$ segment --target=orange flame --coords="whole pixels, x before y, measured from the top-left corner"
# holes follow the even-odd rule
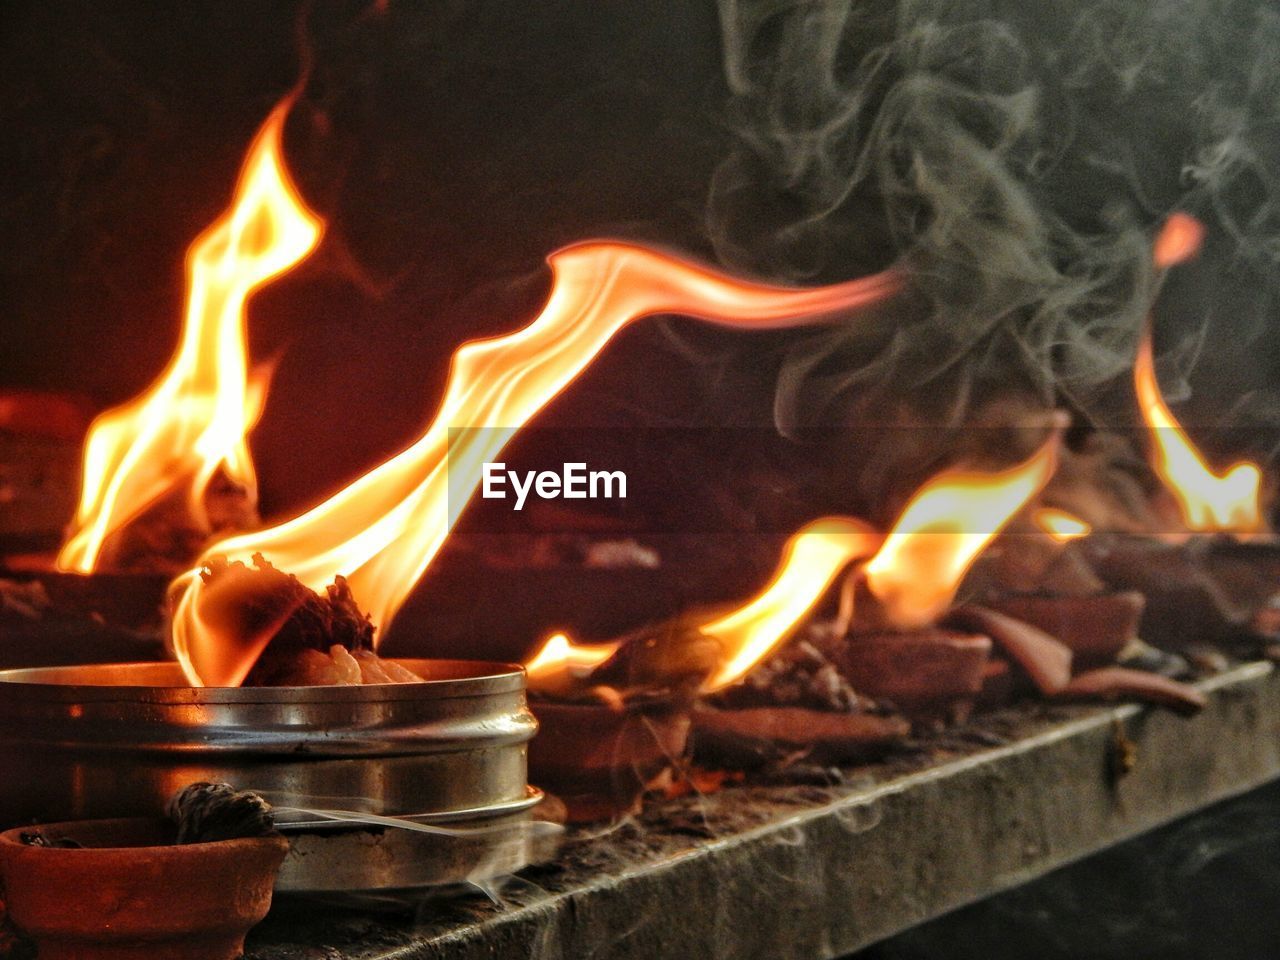
[[[166,371],[146,393],[101,415],[92,423],[85,446],[81,497],[71,533],[56,561],[61,570],[92,573],[105,540],[169,491],[186,484],[191,517],[202,530],[209,526],[203,503],[205,489],[219,470],[254,497],[257,483],[245,438],[260,413],[266,390],[249,382],[244,329],[245,302],[256,288],[297,264],[317,245],[323,223],[308,210],[288,176],[282,160],[282,131],[290,104],[286,100],[273,111],[255,137],[242,168],[231,209],[197,238],[186,255],[187,293],[180,346]]]
[[[932,478],[909,503],[892,532],[884,537],[861,520],[845,517],[826,517],[810,522],[789,539],[774,577],[760,593],[735,610],[697,624],[697,631],[719,641],[725,653],[721,665],[701,686],[706,694],[735,683],[786,640],[821,599],[843,569],[862,558],[872,557],[862,570],[868,585],[896,626],[925,626],[947,609],[962,578],[982,550],[1009,520],[1048,483],[1057,465],[1057,431],[1029,460],[1008,470],[994,473],[947,471]],[[615,651],[617,644],[591,648],[577,647],[559,633],[528,664],[531,682],[538,667],[540,679],[565,676],[566,665],[577,653],[576,668],[587,673]]]
[[[1160,392],[1155,372],[1152,339],[1148,330],[1139,346],[1134,368],[1135,389],[1142,415],[1152,435],[1151,462],[1153,469],[1176,500],[1186,526],[1193,531],[1248,533],[1263,529],[1260,505],[1261,469],[1251,462],[1237,462],[1222,473],[1213,472],[1170,410]]]
[[[575,644],[563,633],[557,633],[550,636],[540,649],[524,663],[529,689],[538,689],[562,678],[575,678],[587,675],[596,667],[608,660],[616,651],[620,645],[617,641],[597,644]]]
[[[619,330],[637,318],[670,312],[743,328],[761,329],[795,325],[876,302],[897,290],[897,276],[889,272],[820,289],[798,290],[738,281],[649,249],[602,240],[564,248],[548,258],[554,281],[545,307],[529,325],[509,335],[464,344],[455,354],[441,407],[423,436],[413,445],[302,516],[276,527],[219,542],[205,553],[245,560],[257,551],[313,589],[320,589],[340,573],[346,576],[356,599],[383,630],[443,543],[456,516],[481,482],[485,462],[493,462],[514,433],[574,380]],[[244,666],[231,674],[210,672],[208,665],[220,661],[200,632],[196,612],[202,582],[193,570],[174,583],[181,596],[174,613],[173,640],[176,653],[192,683],[238,684],[257,658],[262,645],[246,641],[236,661]]]
[[[850,563],[874,553],[884,538],[860,520],[844,517],[826,517],[811,522],[791,537],[784,549],[782,561],[772,580],[761,593],[736,610],[699,625],[699,631],[720,641],[726,652],[725,660],[702,687],[704,692],[711,692],[732,684],[747,674],[753,666],[784,642],[823,596],[841,571]]]
[[[877,554],[863,567],[867,586],[881,604],[888,619],[899,628],[915,628],[931,623],[948,608],[962,579],[980,553],[1018,511],[1048,483],[1057,465],[1058,436],[1056,432],[1031,458],[1013,468],[993,473],[947,470],[931,479],[913,496]]]
[[[1197,254],[1203,242],[1204,228],[1200,221],[1189,215],[1181,212],[1175,212],[1168,217],[1155,242],[1153,250],[1153,259],[1157,268],[1165,269],[1190,259]]]
[[[1066,511],[1055,508],[1043,507],[1035,510],[1032,515],[1033,521],[1049,536],[1060,543],[1066,543],[1087,536],[1093,529],[1088,522]]]

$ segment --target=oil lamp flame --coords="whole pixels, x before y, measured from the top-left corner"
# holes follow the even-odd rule
[[[1035,510],[1032,515],[1033,521],[1050,537],[1060,543],[1066,543],[1087,536],[1093,529],[1088,522],[1066,511],[1057,508],[1043,507]]]
[[[783,643],[824,595],[841,571],[853,561],[873,554],[884,538],[860,520],[843,517],[826,517],[811,522],[791,537],[784,549],[782,561],[771,582],[754,598],[736,610],[700,625],[700,632],[716,638],[725,649],[725,659],[703,686],[703,692],[712,692],[736,682],[748,673],[754,665]]]
[[[592,241],[562,249],[549,257],[553,285],[543,310],[527,326],[509,335],[466,343],[454,355],[443,400],[433,421],[418,441],[305,514],[275,527],[218,542],[205,553],[245,561],[257,552],[313,589],[320,589],[342,573],[361,607],[383,631],[442,545],[457,515],[482,481],[484,464],[495,460],[511,437],[580,374],[618,331],[636,319],[657,314],[681,314],[747,330],[799,325],[878,302],[898,289],[898,276],[891,272],[821,288],[791,289],[736,280],[653,250],[618,242]],[[220,684],[229,678],[210,671],[209,665],[226,659],[210,650],[197,625],[201,578],[193,570],[175,582],[173,589],[179,596],[172,629],[175,651],[192,683]],[[262,648],[246,640],[236,659],[252,664]]]
[[[556,633],[549,637],[540,649],[524,663],[530,689],[536,689],[562,678],[575,678],[589,674],[593,669],[608,660],[617,650],[620,644],[616,642],[593,644],[574,644],[565,633]]]
[[[1176,500],[1186,527],[1197,532],[1255,533],[1263,529],[1260,505],[1261,470],[1254,462],[1238,462],[1219,474],[1211,468],[1185,432],[1163,399],[1156,378],[1152,342],[1149,331],[1140,344],[1134,367],[1135,390],[1143,418],[1151,434],[1150,458],[1153,469]]]
[[[1264,527],[1260,507],[1261,469],[1255,464],[1247,461],[1234,464],[1219,474],[1208,465],[1163,399],[1156,375],[1150,322],[1139,345],[1134,366],[1134,386],[1142,417],[1151,433],[1150,459],[1154,471],[1176,500],[1185,526],[1193,532],[1259,533]],[[1152,256],[1158,268],[1167,268],[1195,256],[1203,240],[1204,228],[1198,220],[1180,212],[1170,215],[1155,242]]]
[[[998,472],[947,470],[931,479],[912,497],[881,548],[863,569],[868,590],[878,600],[890,622],[901,628],[917,628],[935,621],[951,603],[964,576],[985,547],[1029,500],[1043,489],[1056,469],[1059,438],[1056,431],[1031,458],[1014,467]]]
[[[1168,217],[1156,239],[1153,249],[1153,262],[1158,269],[1165,269],[1190,259],[1198,253],[1203,241],[1204,228],[1200,221],[1189,215],[1181,212],[1175,212]]]
[[[91,426],[85,445],[81,495],[72,530],[56,561],[60,570],[93,573],[106,539],[167,493],[185,487],[192,521],[203,531],[210,527],[203,500],[209,482],[221,471],[256,500],[256,479],[245,437],[258,418],[265,395],[264,384],[250,382],[244,329],[246,300],[256,288],[299,263],[317,245],[323,225],[304,205],[283,164],[282,133],[290,104],[286,101],[275,109],[257,133],[242,168],[231,209],[197,238],[186,257],[186,298],[180,344],[165,373],[142,395],[99,416]]]

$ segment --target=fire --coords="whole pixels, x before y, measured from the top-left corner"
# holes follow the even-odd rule
[[[1152,438],[1151,465],[1176,500],[1186,526],[1193,531],[1249,533],[1263,529],[1260,505],[1261,469],[1252,462],[1238,462],[1221,473],[1213,471],[1177,421],[1161,395],[1155,372],[1152,340],[1149,330],[1140,344],[1134,366],[1135,390],[1144,421],[1150,429]]]
[[[921,627],[934,621],[950,604],[963,577],[985,547],[1030,499],[1040,492],[1052,476],[1057,464],[1058,436],[1056,432],[1031,458],[1013,468],[993,473],[947,470],[928,481],[912,498],[878,552],[864,567],[865,582],[893,624],[903,628]]]
[[[1032,515],[1033,521],[1054,540],[1064,543],[1087,536],[1093,529],[1088,522],[1066,511],[1055,508],[1043,507],[1035,510]]]
[[[1152,435],[1151,461],[1153,469],[1177,502],[1187,529],[1200,532],[1254,533],[1264,529],[1260,506],[1261,470],[1256,464],[1245,461],[1234,464],[1222,473],[1216,473],[1205,461],[1163,399],[1156,375],[1150,321],[1138,348],[1134,366],[1135,390],[1142,416]],[[1183,262],[1197,254],[1203,241],[1204,227],[1198,220],[1184,213],[1174,213],[1167,219],[1153,246],[1154,264],[1161,270]]]
[[[1157,238],[1153,250],[1153,261],[1157,268],[1164,269],[1186,261],[1197,254],[1203,241],[1204,227],[1197,219],[1181,212],[1175,212],[1168,217]]]
[[[700,632],[717,639],[725,648],[726,658],[719,668],[703,685],[703,692],[711,692],[732,684],[746,675],[754,665],[783,642],[824,595],[831,584],[848,564],[875,552],[883,538],[868,525],[858,520],[844,517],[827,517],[811,522],[791,537],[784,549],[782,560],[772,580],[761,593],[737,610],[699,625]]]
[[[619,330],[636,319],[657,314],[681,314],[744,329],[762,329],[796,325],[878,302],[897,290],[898,280],[892,272],[807,291],[738,281],[653,250],[617,242],[593,241],[562,249],[548,258],[554,281],[545,307],[529,325],[509,335],[466,343],[454,355],[443,400],[433,421],[418,441],[305,514],[276,527],[222,541],[205,553],[246,560],[258,552],[311,588],[320,589],[339,574],[346,576],[356,598],[382,631],[444,542],[454,519],[480,484],[485,463],[494,461],[514,433],[576,378]],[[192,570],[173,585],[179,596],[172,627],[175,651],[192,683],[237,684],[260,653],[262,643],[246,640],[234,660],[244,666],[232,672],[211,671],[209,665],[226,658],[207,648],[212,641],[199,630],[200,577]]]
[[[323,223],[307,209],[283,166],[282,132],[290,103],[284,102],[273,111],[253,140],[237,183],[232,209],[195,239],[186,258],[187,292],[180,344],[165,373],[141,396],[100,416],[92,424],[85,446],[81,496],[71,534],[56,560],[61,570],[90,574],[95,568],[105,540],[168,492],[185,487],[192,520],[200,530],[210,527],[202,499],[208,485],[219,471],[254,496],[257,484],[245,437],[260,413],[266,389],[249,381],[244,328],[246,300],[256,288],[299,263],[318,243]]]
[[[538,652],[524,663],[530,689],[537,689],[561,679],[573,679],[588,675],[596,667],[608,660],[616,651],[620,645],[617,641],[597,644],[575,644],[563,632],[551,635]]]
[[[700,688],[706,694],[736,683],[791,635],[847,566],[870,557],[860,573],[894,625],[902,627],[926,626],[944,612],[951,602],[963,576],[980,553],[1018,511],[1047,484],[1056,468],[1059,436],[1057,431],[1024,463],[1001,472],[985,473],[949,470],[934,477],[915,495],[887,537],[859,519],[829,516],[808,523],[788,540],[774,577],[760,593],[727,614],[719,614],[696,624],[696,632],[717,640],[723,649],[722,663]],[[617,650],[618,643],[586,647],[576,645],[558,633],[527,664],[530,680],[547,687],[569,678],[573,671],[585,676]],[[1062,511],[1040,512],[1088,526]]]

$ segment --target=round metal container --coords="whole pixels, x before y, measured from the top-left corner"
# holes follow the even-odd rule
[[[173,662],[0,670],[0,825],[157,814],[176,790],[196,780],[220,781],[261,792],[279,805],[364,812],[461,825],[522,814],[540,799],[527,785],[527,745],[537,726],[526,705],[523,670],[513,665],[487,662],[406,659],[398,661],[425,679],[420,683],[353,686],[234,688],[192,688]],[[301,836],[345,836],[344,847],[356,840],[350,827],[293,825],[285,816],[285,830]],[[290,889],[315,888],[308,876],[291,874]]]

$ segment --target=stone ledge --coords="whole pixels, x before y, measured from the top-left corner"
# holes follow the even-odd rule
[[[253,937],[249,957],[266,960],[307,957],[359,960],[467,960],[518,956],[544,958],[767,958],[775,960],[840,956],[957,907],[1022,883],[1081,857],[1280,776],[1280,674],[1268,663],[1249,663],[1200,683],[1210,702],[1195,718],[1143,707],[1029,707],[988,716],[908,757],[857,769],[842,786],[744,786],[652,805],[643,816],[603,836],[571,835],[555,863],[531,869],[503,888],[500,905],[472,898],[417,905],[417,919],[301,904],[282,905]]]

